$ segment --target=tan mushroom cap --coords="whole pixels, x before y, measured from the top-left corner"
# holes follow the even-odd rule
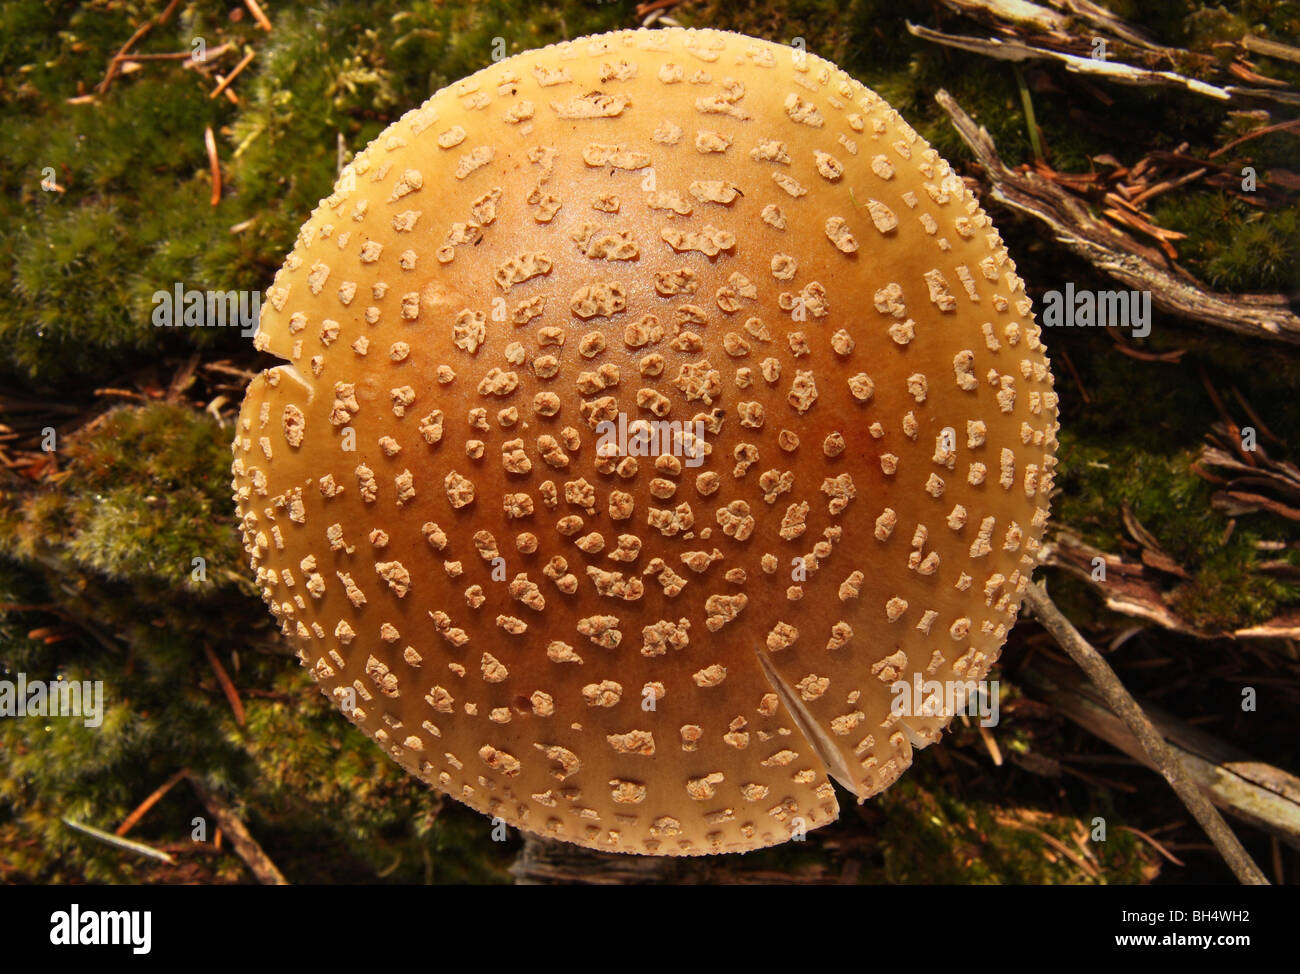
[[[824,59],[750,37],[710,30],[669,29],[605,34],[522,53],[439,92],[360,152],[305,225],[267,297],[256,345],[289,361],[251,382],[234,445],[234,484],[246,546],[266,600],[321,688],[405,768],[468,805],[523,829],[603,850],[680,855],[742,851],[778,843],[837,818],[829,774],[863,799],[890,786],[951,716],[892,716],[894,681],[982,679],[1014,623],[1047,516],[1056,441],[1056,394],[1031,307],[999,236],[960,179],[884,101]],[[701,423],[708,456],[692,456],[690,435],[601,457],[601,421]]]

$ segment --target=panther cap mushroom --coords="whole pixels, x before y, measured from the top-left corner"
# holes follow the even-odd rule
[[[353,160],[304,226],[267,296],[255,345],[287,361],[252,380],[240,415],[232,469],[244,541],[265,600],[312,675],[352,721],[414,775],[511,826],[602,850],[677,855],[743,851],[783,842],[837,818],[832,777],[861,800],[885,790],[944,729],[952,711],[892,712],[896,685],[982,679],[1014,622],[1046,522],[1056,443],[1056,395],[1030,303],[999,236],[959,177],[881,98],[821,57],[734,33],[674,28],[595,35],[509,57],[443,90],[393,124]]]

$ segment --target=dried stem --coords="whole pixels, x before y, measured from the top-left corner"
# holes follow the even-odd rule
[[[127,817],[113,833],[119,837],[124,837],[155,804],[176,784],[188,775],[188,769],[182,769],[173,775],[153,792],[134,810]]]
[[[238,725],[242,727],[245,722],[245,713],[241,699],[236,688],[218,658],[209,645],[205,643],[203,647],[205,655],[229,703]]]
[[[1041,221],[1050,228],[1053,237],[1100,271],[1134,289],[1150,291],[1155,307],[1191,320],[1252,337],[1300,344],[1300,317],[1290,310],[1287,295],[1240,295],[1212,292],[1200,284],[1157,266],[1120,233],[1092,216],[1081,202],[1037,173],[1010,169],[1000,157],[988,132],[968,115],[945,89],[938,91],[935,98],[984,169],[990,184],[989,197],[1017,211]]]
[[[230,839],[236,853],[260,882],[265,885],[288,885],[288,881],[266,854],[228,804],[214,791],[208,788],[192,771],[186,775],[198,798],[215,820],[220,828]]]
[[[261,29],[268,32],[272,30],[272,25],[256,0],[245,0],[245,5],[251,13]]]
[[[217,86],[209,95],[209,99],[215,99],[225,92],[229,86],[244,69],[253,59],[256,52],[253,50],[249,50],[233,69],[229,75],[221,79]]]
[[[171,856],[139,841],[126,839],[65,817],[61,819],[64,824],[73,829],[106,844],[172,865],[175,861]]]
[[[179,0],[171,0],[166,8],[154,19],[146,21],[139,26],[127,41],[112,58],[105,77],[96,88],[101,94],[106,92],[114,79],[121,72],[123,63],[129,60],[128,53],[132,46],[155,26],[160,26],[166,23],[179,4]]]
[[[205,128],[204,137],[211,171],[212,189],[210,204],[214,207],[220,203],[222,189],[221,174],[217,149],[213,130],[210,125]]]
[[[1110,708],[1118,715],[1137,738],[1150,758],[1187,808],[1197,820],[1242,884],[1269,885],[1268,881],[1208,799],[1190,782],[1185,768],[1104,659],[1058,609],[1042,587],[1031,583],[1025,587],[1024,600],[1041,624],[1084,672],[1103,695]]]

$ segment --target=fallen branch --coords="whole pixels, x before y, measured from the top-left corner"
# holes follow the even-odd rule
[[[1154,43],[1139,30],[1099,5],[1088,0],[1051,0],[1053,6],[1062,8],[1096,28],[1107,30],[1114,36],[1138,48],[1161,54],[1169,53],[1170,49]]]
[[[1260,624],[1225,632],[1206,631],[1181,616],[1167,603],[1162,585],[1147,572],[1148,568],[1163,570],[1157,565],[1126,560],[1120,555],[1110,553],[1089,545],[1067,530],[1058,528],[1044,545],[1043,565],[1060,568],[1093,585],[1106,607],[1113,612],[1148,621],[1164,629],[1201,639],[1222,638],[1246,639],[1255,638],[1300,638],[1300,611],[1290,610]],[[1094,563],[1099,557],[1103,562],[1105,574],[1104,581],[1093,578]]]
[[[235,852],[260,882],[265,885],[288,885],[288,881],[269,858],[228,804],[214,791],[210,789],[194,774],[187,772],[186,776],[200,801],[230,840]]]
[[[1300,63],[1300,48],[1289,45],[1251,34],[1245,34],[1241,40],[1242,46],[1248,50],[1269,57],[1286,60],[1296,63]]]
[[[1212,504],[1232,516],[1264,510],[1289,520],[1300,521],[1300,468],[1269,456],[1262,443],[1256,442],[1253,450],[1245,451],[1241,445],[1241,429],[1230,427],[1228,421],[1214,424],[1199,458],[1191,469],[1201,477],[1223,488],[1212,496]]]
[[[1300,98],[1288,93],[1230,86],[1222,87],[1168,71],[1142,68],[1120,62],[1083,56],[1037,47],[1018,41],[947,34],[908,22],[906,27],[913,36],[945,46],[1004,60],[1016,62],[1047,60],[1062,64],[1069,72],[1107,80],[1126,85],[1144,87],[1157,86],[1183,89],[1222,102],[1264,99],[1300,104]]]
[[[1191,775],[1178,755],[1172,750],[1116,676],[1107,662],[1084,638],[1055,605],[1041,586],[1030,582],[1024,589],[1024,601],[1041,624],[1084,672],[1140,744],[1148,758],[1174,790],[1182,802],[1197,820],[1241,883],[1251,885],[1269,885],[1268,881],[1207,798],[1192,782]]]
[[[945,89],[934,96],[984,169],[990,183],[989,196],[1012,209],[1047,224],[1057,240],[1105,274],[1135,290],[1150,291],[1152,303],[1162,311],[1247,336],[1300,344],[1300,317],[1290,310],[1286,295],[1234,295],[1206,290],[1196,282],[1167,271],[1139,252],[1125,236],[1091,215],[1086,206],[1050,181],[1034,173],[1012,170],[1003,163],[987,131],[973,121]]]
[[[1136,28],[1089,0],[1048,0],[1056,10],[1022,0],[943,0],[945,5],[956,12],[973,16],[982,22],[1000,30],[1025,27],[1034,29],[1057,43],[1078,43],[1079,33],[1070,20],[1074,17],[1139,49],[1159,54],[1169,53],[1169,49],[1158,46]]]
[[[1300,779],[1271,765],[1255,761],[1247,754],[1145,702],[1140,706],[1185,768],[1191,781],[1219,808],[1263,830],[1300,850]],[[1070,669],[1039,656],[1017,676],[1033,694],[1076,723],[1153,770],[1160,770],[1125,723],[1107,706],[1100,693]]]
[[[942,0],[948,8],[971,17],[1000,36],[987,38],[957,35],[907,24],[912,35],[942,45],[1012,62],[1038,60],[1062,64],[1068,72],[1131,86],[1156,86],[1184,90],[1220,101],[1237,103],[1267,101],[1285,105],[1300,105],[1300,94],[1280,79],[1265,77],[1252,70],[1245,56],[1257,42],[1222,43],[1237,56],[1226,64],[1210,54],[1163,46],[1150,40],[1126,22],[1088,0],[1051,0],[1071,17],[1023,0]],[[1218,79],[1231,77],[1248,82],[1254,87],[1215,83],[1167,69],[1164,65],[1194,66],[1201,74]],[[1077,29],[1070,17],[1083,21],[1093,29],[1092,36]]]

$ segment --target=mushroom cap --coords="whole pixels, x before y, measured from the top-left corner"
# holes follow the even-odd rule
[[[882,99],[822,57],[718,30],[658,29],[591,36],[510,57],[440,91],[360,151],[306,223],[266,297],[256,346],[288,361],[253,379],[238,421],[233,481],[245,545],[266,601],[321,689],[410,773],[513,827],[603,850],[679,855],[742,851],[779,843],[837,818],[830,775],[862,800],[887,788],[946,726],[952,712],[894,713],[897,684],[982,679],[1016,617],[1047,517],[1057,428],[1052,376],[1022,283],[996,231],[960,178]]]

